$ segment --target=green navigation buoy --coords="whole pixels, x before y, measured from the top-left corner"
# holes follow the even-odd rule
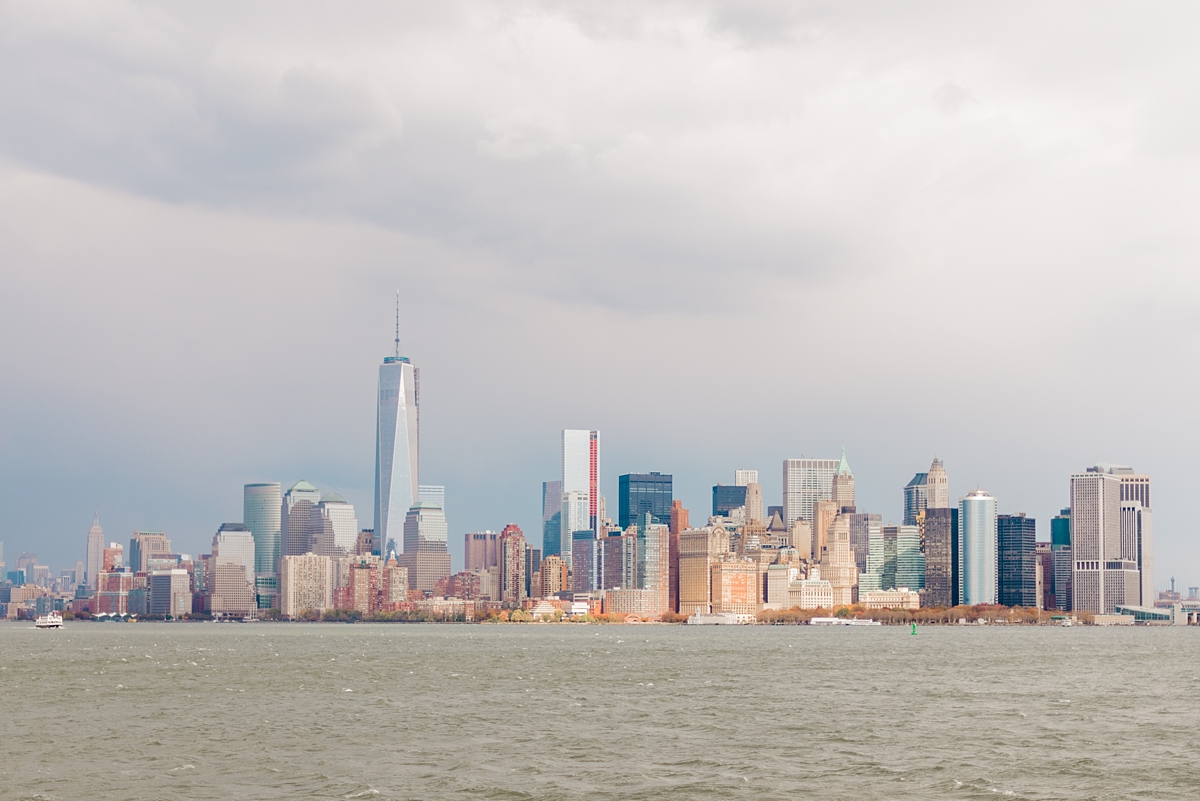
[[[917,628],[915,622],[913,622],[912,625],[911,634],[916,636],[917,632]]]

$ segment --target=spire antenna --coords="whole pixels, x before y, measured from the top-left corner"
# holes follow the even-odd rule
[[[399,344],[400,346],[399,329],[399,291],[397,287],[396,294],[396,314],[395,331],[394,356],[398,358],[400,355]]]

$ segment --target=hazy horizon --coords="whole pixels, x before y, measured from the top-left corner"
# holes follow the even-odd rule
[[[900,523],[903,486],[937,455],[946,463],[953,499],[979,487],[997,496],[1001,513],[1028,512],[1045,542],[1051,517],[1068,504],[1068,476],[1100,461],[1130,465],[1154,479],[1156,586],[1200,584],[1200,546],[1187,532],[1186,487],[1198,485],[1194,355],[1200,328],[1196,193],[1200,14],[1194,6],[767,3],[427,5],[215,2],[197,6],[118,3],[0,4],[0,334],[1,539],[7,564],[28,550],[58,571],[75,565],[96,507],[107,539],[127,544],[132,529],[165,530],[179,552],[205,552],[219,524],[241,520],[243,483],[305,479],[354,503],[362,527],[372,526],[376,367],[392,349],[395,289],[402,291],[401,348],[421,370],[421,483],[445,485],[454,569],[462,568],[462,534],[516,523],[539,543],[541,482],[558,478],[561,428],[599,429],[602,490],[615,517],[619,473],[668,472],[694,523],[708,517],[713,483],[732,483],[735,468],[758,469],[767,505],[779,505],[781,461],[803,455],[836,458],[845,445],[861,509]]]

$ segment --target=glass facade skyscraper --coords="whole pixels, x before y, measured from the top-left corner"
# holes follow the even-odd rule
[[[394,356],[387,357],[379,368],[377,406],[377,428],[374,521],[374,546],[376,555],[384,555],[390,541],[403,541],[406,514],[419,499],[419,370],[412,365],[408,357],[399,354],[398,334]]]
[[[960,532],[960,574],[962,578],[960,602],[970,605],[998,603],[997,551],[997,500],[985,491],[976,490],[960,500],[959,518]]]
[[[816,459],[802,458],[783,460],[783,489],[784,523],[789,526],[798,518],[812,522],[814,506],[818,500],[833,500],[833,478],[839,468],[839,459]]]
[[[667,525],[670,521],[670,510],[673,497],[673,479],[671,475],[653,472],[646,474],[627,474],[619,476],[619,526],[624,529],[631,525],[642,522],[643,515],[650,514],[652,523]],[[746,488],[741,488],[744,497]]]
[[[747,487],[736,485],[723,485],[719,484],[712,487],[712,515],[728,517],[732,510],[745,506],[747,494]]]
[[[251,531],[255,545],[255,577],[258,608],[278,607],[278,568],[281,549],[281,531],[282,507],[281,484],[276,482],[244,484],[243,524]]]
[[[997,521],[998,603],[1008,606],[1037,607],[1036,579],[1037,560],[1036,547],[1036,521],[1023,514],[1013,515],[999,515]]]

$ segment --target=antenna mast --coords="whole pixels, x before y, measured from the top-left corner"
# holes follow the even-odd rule
[[[396,314],[395,331],[394,356],[398,358],[400,354],[399,346],[400,342],[399,333],[399,291],[397,287],[396,294]]]

